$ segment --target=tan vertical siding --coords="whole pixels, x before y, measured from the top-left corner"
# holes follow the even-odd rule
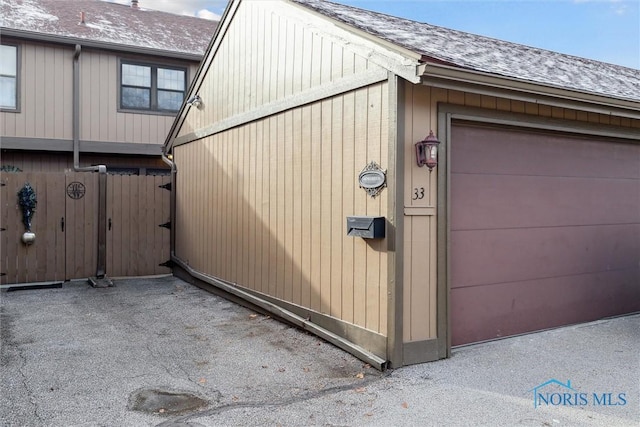
[[[375,161],[386,169],[387,138],[388,132],[387,83],[381,83],[303,107],[298,108],[192,143],[175,147],[174,158],[178,166],[176,254],[196,270],[329,315],[386,335],[386,273],[387,265],[386,240],[370,241],[346,236],[346,215],[387,216],[386,191],[373,200],[357,184],[357,175],[369,161]]]
[[[233,23],[225,34],[208,69],[208,76],[197,90],[204,100],[205,109],[190,109],[178,136],[186,135],[209,125],[254,109],[261,105],[287,98],[303,90],[334,82],[344,77],[355,75],[375,66],[362,57],[356,62],[355,55],[330,38],[321,36],[305,25],[288,17],[289,6],[284,7],[277,2],[261,1],[242,2],[234,16]],[[278,8],[278,13],[273,13],[274,8]]]
[[[405,208],[404,229],[403,314],[403,342],[419,341],[436,338],[436,324],[437,314],[436,299],[437,281],[436,258],[436,229],[437,225],[436,208],[437,175],[435,170],[431,173],[424,167],[420,168],[416,165],[414,144],[425,137],[431,129],[437,134],[437,115],[439,102],[504,111],[595,123],[628,127],[640,127],[640,120],[634,120],[513,100],[417,85],[405,84],[405,116],[404,127],[405,139],[404,143],[405,175],[404,204]],[[425,196],[414,201],[414,190],[425,188]]]
[[[86,49],[80,54],[81,96],[81,113],[80,140],[137,143],[163,143],[174,120],[174,115],[166,115],[122,112],[118,112],[118,55],[110,52]],[[142,60],[149,63],[166,64],[168,60],[160,58],[143,58]],[[187,66],[189,79],[193,77],[193,66]]]
[[[54,45],[28,42],[20,44],[21,52],[21,73],[20,86],[21,110],[17,112],[0,112],[0,124],[3,136],[71,140],[73,136],[72,131],[72,122],[73,48]],[[85,48],[80,55],[80,139],[94,141],[140,143],[163,143],[174,120],[174,115],[161,115],[118,112],[118,55],[105,51],[96,51]],[[198,65],[193,63],[187,66],[189,79],[193,78]],[[163,63],[167,60],[156,59],[158,63]]]
[[[346,236],[346,215],[387,216],[387,192],[372,200],[357,186],[357,174],[372,160],[385,168],[388,151],[388,109],[386,84],[378,84],[295,108],[175,149],[175,156],[179,169],[178,183],[192,183],[194,188],[177,189],[187,193],[179,209],[192,205],[202,192],[207,192],[208,207],[216,219],[201,224],[202,216],[181,223],[179,213],[177,254],[192,266],[218,277],[386,335],[387,271],[386,240],[370,242]],[[268,104],[295,96],[307,89],[332,86],[335,82],[380,68],[304,24],[289,18],[289,5],[273,14],[273,8],[282,4],[266,2],[242,2],[219,45],[199,92],[205,102],[204,110],[191,109],[178,135],[184,135]],[[213,247],[226,248],[204,263],[195,251],[199,244],[192,239],[199,228],[202,236],[213,239]],[[196,157],[214,171],[215,178],[197,174]],[[193,146],[210,147],[205,154]],[[193,183],[204,178],[203,185]]]
[[[10,151],[8,152],[3,152],[0,159],[2,165],[14,166],[25,172],[60,172],[60,171],[73,168],[73,158],[72,153],[67,153],[47,152],[49,153],[26,151]],[[123,167],[124,168],[138,168],[167,169],[166,164],[158,157],[139,156],[135,158],[130,158],[119,156],[98,155],[90,154],[82,154],[80,157],[80,166],[89,166],[97,164],[106,164],[111,168]]]
[[[72,105],[71,96],[72,62],[73,50],[57,46],[27,43],[21,43],[20,112],[0,112],[0,122],[3,136],[18,137],[51,138],[72,139],[71,113]]]

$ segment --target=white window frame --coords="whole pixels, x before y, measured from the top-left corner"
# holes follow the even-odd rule
[[[15,64],[16,64],[14,72],[16,74],[0,74],[1,77],[15,78],[14,106],[4,106],[0,105],[0,111],[9,112],[20,112],[20,92],[21,58],[21,52],[20,45],[16,43],[2,42],[1,45],[15,48]]]

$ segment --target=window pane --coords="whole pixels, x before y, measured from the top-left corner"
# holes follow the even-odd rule
[[[150,109],[150,90],[137,88],[123,87],[122,90],[122,108],[139,108]]]
[[[148,87],[152,86],[151,85],[151,68],[147,66],[143,66],[128,64],[122,64],[122,84],[125,85]]]
[[[13,77],[0,77],[0,107],[7,108],[16,109],[16,79]]]
[[[182,103],[183,99],[183,92],[176,92],[158,91],[158,108],[163,110],[167,110],[178,111]]]
[[[184,71],[168,69],[159,68],[157,69],[158,77],[158,89],[166,89],[183,91],[185,84],[185,75]]]
[[[0,75],[7,76],[17,76],[17,46],[0,45]]]

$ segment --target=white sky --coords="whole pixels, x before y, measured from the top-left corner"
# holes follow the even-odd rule
[[[221,19],[221,13],[228,2],[225,0],[143,0],[138,0],[139,7],[144,8],[164,11],[182,15],[197,16],[204,19],[217,20]],[[112,2],[122,4],[131,4],[130,0],[105,0]],[[216,14],[214,10],[220,11]]]

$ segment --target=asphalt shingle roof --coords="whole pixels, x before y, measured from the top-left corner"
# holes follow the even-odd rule
[[[569,55],[472,34],[356,8],[323,0],[293,0],[294,2],[384,40],[423,56],[424,61],[433,60],[461,68],[548,86],[632,101],[640,101],[640,70]]]
[[[10,29],[78,39],[83,39],[112,44],[154,49],[171,52],[203,55],[216,28],[218,22],[199,18],[139,8],[135,9],[130,6],[96,0],[0,0],[0,27]],[[84,12],[85,24],[80,24],[80,12]]]

